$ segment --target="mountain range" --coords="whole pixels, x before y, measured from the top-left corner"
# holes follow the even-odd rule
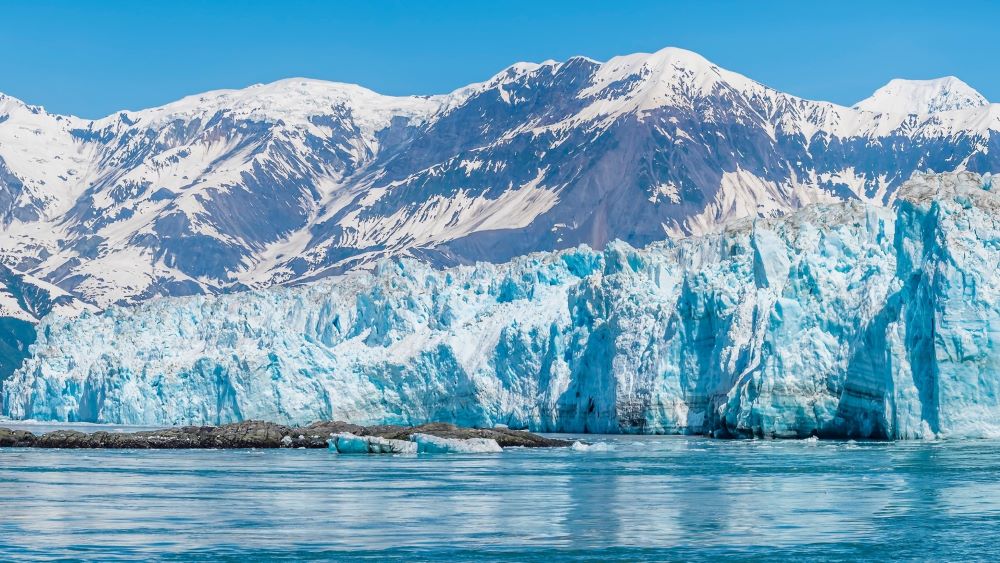
[[[854,199],[881,205],[893,203],[896,188],[915,172],[967,170],[984,174],[1000,170],[1000,108],[957,79],[895,80],[852,107],[798,98],[726,70],[689,51],[669,47],[652,54],[633,54],[600,62],[584,57],[513,65],[487,80],[444,95],[389,97],[355,85],[296,78],[242,89],[207,92],[152,109],[120,112],[97,121],[55,114],[0,94],[0,262],[4,267],[3,315],[29,323],[56,306],[68,312],[141,302],[154,297],[220,293],[281,284],[297,284],[372,265],[385,256],[411,256],[441,267],[481,261],[500,262],[532,251],[553,251],[586,244],[599,249],[617,238],[635,247],[678,235],[705,233],[737,218],[778,216],[810,204]]]

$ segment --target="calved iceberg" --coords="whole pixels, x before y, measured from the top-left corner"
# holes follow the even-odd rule
[[[498,453],[504,451],[496,440],[487,438],[474,438],[462,439],[441,437],[422,433],[413,433],[408,440],[390,439],[377,436],[360,436],[350,433],[338,433],[330,436],[327,442],[329,450],[344,454],[390,454],[413,453]]]
[[[417,453],[418,445],[412,441],[391,439],[375,436],[358,436],[351,433],[338,433],[331,436],[327,441],[329,449],[344,454],[388,454]]]
[[[462,439],[441,437],[420,433],[412,434],[410,439],[417,447],[418,453],[498,453],[503,451],[501,447],[496,440],[487,438],[474,438]]]
[[[716,436],[971,437],[1000,435],[1000,277],[999,197],[987,178],[961,173],[916,177],[900,189],[894,208],[854,202],[810,206],[788,216],[742,221],[714,234],[654,244],[642,250],[615,242],[602,252],[586,248],[521,257],[504,264],[479,264],[440,271],[413,260],[385,262],[373,272],[358,272],[296,288],[277,288],[222,296],[167,299],[72,319],[46,318],[29,359],[3,386],[3,412],[10,417],[152,425],[224,422],[256,418],[292,423],[336,418],[366,425],[446,421],[479,428],[501,424],[538,431],[662,433],[711,433]]]

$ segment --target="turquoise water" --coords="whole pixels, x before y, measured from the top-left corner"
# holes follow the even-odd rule
[[[472,559],[575,560],[712,559],[737,556],[766,560],[889,558],[968,560],[995,559],[1000,553],[1000,444],[990,442],[886,443],[723,441],[677,437],[588,437],[604,446],[587,451],[510,449],[499,455],[341,456],[318,450],[238,451],[105,451],[0,449],[0,560],[68,558],[287,560],[363,558],[374,560]]]

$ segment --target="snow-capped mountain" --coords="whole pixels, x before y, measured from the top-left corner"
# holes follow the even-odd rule
[[[854,105],[855,109],[877,113],[922,115],[947,111],[972,109],[989,106],[989,102],[979,93],[957,78],[952,76],[931,80],[912,80],[894,79],[878,90],[870,97]]]
[[[155,296],[211,293],[318,279],[389,255],[418,257],[441,265],[481,260],[502,261],[528,252],[566,248],[585,243],[599,248],[616,238],[638,246],[672,235],[705,232],[737,217],[778,215],[811,203],[855,198],[876,204],[892,201],[895,188],[917,170],[996,172],[1000,110],[958,80],[894,81],[854,108],[796,98],[719,67],[692,52],[670,48],[654,53],[617,57],[603,63],[580,57],[561,62],[515,64],[486,81],[435,97],[388,97],[357,86],[302,79],[192,96],[159,108],[123,112],[95,121],[57,115],[0,95],[0,261],[17,272],[46,281],[97,307],[142,301]]]
[[[583,248],[524,256],[507,263],[436,269],[413,259],[385,261],[372,272],[358,271],[294,288],[278,287],[221,296],[173,298],[66,319],[50,316],[43,321],[33,356],[3,386],[4,414],[17,418],[164,425],[258,419],[305,423],[318,419],[411,424],[437,420],[486,427],[498,423],[549,431],[705,433],[728,435],[875,437],[892,438],[997,437],[1000,432],[1000,198],[992,181],[967,172],[920,176],[900,188],[898,205],[885,207],[857,201],[814,205],[779,218],[743,219],[716,233],[654,243],[640,250],[618,241],[599,251]]]

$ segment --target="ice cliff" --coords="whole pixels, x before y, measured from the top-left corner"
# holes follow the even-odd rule
[[[317,419],[342,419],[361,424],[444,421],[484,427],[499,423],[541,431],[711,433],[715,435],[828,436],[911,438],[1000,436],[1000,235],[1000,200],[988,177],[960,173],[918,176],[900,189],[894,208],[857,202],[811,206],[785,217],[742,221],[714,234],[654,244],[642,250],[614,242],[601,252],[585,248],[525,256],[501,265],[481,264],[440,271],[413,260],[384,262],[376,271],[354,273],[295,288],[277,288],[216,297],[170,298],[68,320],[51,315],[42,322],[30,359],[3,386],[3,413],[18,418],[146,424],[215,423],[254,418],[301,424]]]

